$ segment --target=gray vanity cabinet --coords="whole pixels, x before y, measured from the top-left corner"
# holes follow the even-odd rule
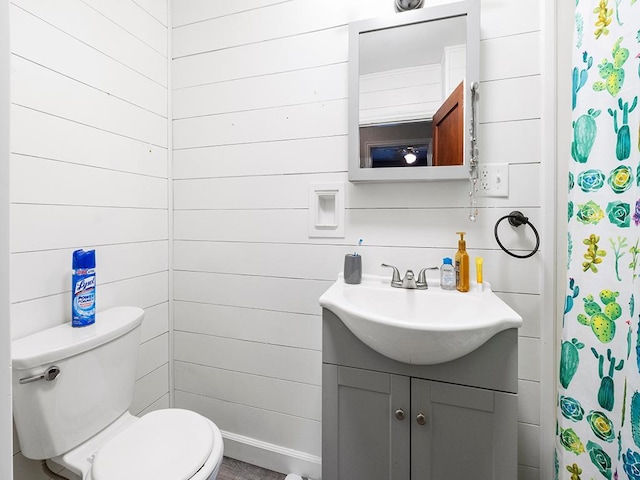
[[[323,351],[322,480],[513,480],[517,477],[517,335],[515,331],[502,332],[479,350],[461,359],[441,365],[425,366],[403,364],[389,359],[375,352],[358,340],[332,312],[323,310]]]
[[[323,435],[331,435],[323,440],[323,479],[408,479],[410,470],[410,423],[408,419],[410,411],[410,381],[408,377],[332,365],[323,365],[323,402],[328,402],[336,407],[330,413],[323,409]],[[324,444],[331,450],[325,453]],[[396,417],[406,417],[400,422]],[[330,414],[328,419],[324,413]],[[326,463],[324,457],[328,456]]]
[[[516,395],[482,389],[413,378],[411,382],[411,476],[411,480],[515,479],[515,454],[509,459],[507,453],[514,452],[515,443],[509,424],[515,427],[517,402]],[[504,441],[514,442],[510,445]]]

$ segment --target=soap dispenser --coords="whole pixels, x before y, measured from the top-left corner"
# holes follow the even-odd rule
[[[455,255],[456,288],[459,292],[469,292],[469,257],[466,248],[466,242],[464,239],[465,232],[456,232],[460,237],[458,244],[458,250]]]

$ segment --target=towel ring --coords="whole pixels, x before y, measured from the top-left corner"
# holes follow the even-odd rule
[[[538,231],[525,215],[519,211],[513,211],[509,214],[504,216],[497,220],[494,229],[494,235],[498,244],[503,251],[513,257],[523,259],[531,257],[538,251],[540,244],[540,239]],[[508,219],[509,224],[516,227],[526,224],[531,228],[534,233],[536,240],[536,244],[533,250],[527,254],[522,255],[516,254],[508,250],[501,242],[498,236],[498,226],[504,219]]]

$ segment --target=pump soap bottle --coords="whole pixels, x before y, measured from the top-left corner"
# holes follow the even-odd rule
[[[458,243],[458,250],[455,255],[456,288],[460,292],[469,292],[469,257],[466,248],[466,242],[464,239],[465,232],[456,232],[456,234],[460,235],[460,239]]]

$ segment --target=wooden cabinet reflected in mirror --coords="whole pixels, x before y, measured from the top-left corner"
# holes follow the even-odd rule
[[[464,90],[464,84],[461,82],[436,112],[433,117],[433,166],[442,166],[463,165],[464,114],[463,110]]]

